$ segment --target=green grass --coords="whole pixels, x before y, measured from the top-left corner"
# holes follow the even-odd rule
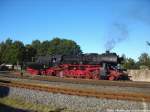
[[[8,112],[6,111],[12,112],[16,112],[17,109],[25,110],[22,112],[73,112],[73,111],[68,109],[62,108],[57,108],[51,105],[35,104],[36,103],[27,102],[26,100],[26,102],[19,99],[16,99],[12,98],[14,99],[7,97],[3,98],[0,98],[0,112]]]

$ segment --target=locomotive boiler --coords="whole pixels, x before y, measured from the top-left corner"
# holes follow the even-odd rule
[[[116,53],[111,53],[108,51],[105,52],[107,53],[100,54],[92,53],[88,54],[72,55],[57,55],[43,56],[39,56],[35,62],[27,65],[27,72],[31,74],[32,75],[47,75],[61,77],[81,78],[89,79],[106,80],[129,80],[129,78],[124,69],[121,68],[120,65],[123,60],[123,58],[118,56]]]

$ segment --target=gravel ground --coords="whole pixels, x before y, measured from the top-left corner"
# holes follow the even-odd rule
[[[61,87],[74,88],[81,89],[85,88],[84,89],[96,90],[97,91],[107,92],[111,91],[109,92],[124,93],[141,93],[145,94],[150,95],[150,89],[148,88],[144,88],[128,87],[112,86],[107,86],[101,85],[103,86],[97,85],[81,84],[63,83],[65,82],[54,82],[44,81],[32,80],[26,79],[12,78],[0,77],[0,79],[4,79],[16,81],[26,82],[29,83],[29,82],[32,83],[40,84],[48,86]]]
[[[129,110],[150,110],[150,103],[142,102],[125,101],[121,100],[115,100],[103,99],[99,99],[92,97],[85,97],[68,95],[60,94],[56,94],[45,92],[35,90],[31,90],[27,89],[10,87],[8,97],[12,98],[16,98],[16,97],[26,101],[38,104],[42,104],[52,106],[56,108],[60,108],[65,109],[60,112],[64,112],[67,110],[72,110],[74,112],[109,112],[112,110],[110,109]],[[80,84],[76,84],[57,82],[40,81],[24,79],[8,78],[3,78],[6,79],[16,81],[26,82],[35,83],[53,86],[62,87],[79,88],[84,89],[82,88],[89,89],[93,89],[98,91],[102,91],[125,92],[134,92],[144,93],[149,95],[150,91],[150,89],[146,88],[125,87],[113,86],[106,86],[94,85]],[[109,108],[110,110],[110,111],[108,110]]]
[[[66,109],[71,110],[74,112],[108,112],[108,109],[112,109],[129,110],[146,110],[150,109],[150,103],[142,102],[125,101],[121,100],[115,100],[101,99],[97,99],[93,97],[88,97],[74,96],[70,95],[56,94],[45,92],[38,91],[36,90],[32,90],[20,88],[10,87],[9,89],[9,93],[8,97],[13,98],[20,98],[26,101],[32,102],[32,103],[49,105],[53,106],[57,108],[62,108]],[[62,110],[61,112],[63,112]]]

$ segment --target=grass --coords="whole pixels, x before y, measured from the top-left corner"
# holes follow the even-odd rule
[[[14,99],[7,97],[3,97],[5,98],[0,98],[0,112],[72,112],[74,111],[64,108],[57,108],[51,105],[49,105],[37,104],[25,101],[23,101],[19,99],[16,99],[12,98]]]

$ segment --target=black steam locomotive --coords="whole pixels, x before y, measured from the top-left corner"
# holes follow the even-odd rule
[[[91,54],[70,55],[59,55],[43,56],[39,56],[35,62],[36,63],[32,63],[28,64],[27,71],[28,72],[33,75],[39,75],[37,74],[44,75],[49,75],[61,77],[65,77],[82,78],[93,79],[97,79],[102,80],[100,79],[111,80],[125,80],[129,79],[123,68],[122,70],[120,66],[119,66],[123,60],[124,59],[120,57],[115,53],[110,53],[108,50],[106,53],[100,54],[93,53]]]

